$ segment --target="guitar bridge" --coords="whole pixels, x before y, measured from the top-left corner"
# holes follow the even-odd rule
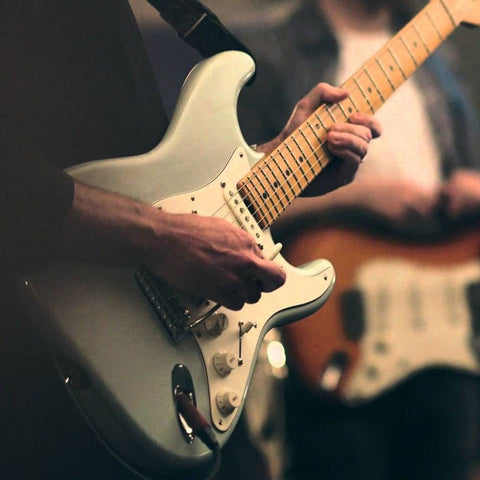
[[[189,322],[191,317],[190,311],[184,299],[175,289],[148,270],[147,268],[141,267],[135,274],[135,279],[137,283],[152,307],[155,313],[169,333],[173,341],[179,343],[186,337],[190,330]]]

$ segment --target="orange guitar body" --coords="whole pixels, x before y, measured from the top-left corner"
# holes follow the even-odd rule
[[[322,382],[333,359],[343,358],[344,364],[331,392],[342,400],[346,386],[362,355],[360,338],[354,339],[348,338],[345,328],[341,303],[342,295],[351,289],[356,273],[368,262],[375,259],[399,259],[418,266],[448,267],[477,259],[480,254],[480,229],[463,230],[459,233],[447,235],[433,241],[407,240],[397,238],[384,234],[368,232],[355,228],[333,228],[320,225],[309,225],[289,234],[285,240],[283,254],[293,265],[300,265],[319,256],[330,259],[336,271],[336,284],[329,299],[321,310],[299,322],[286,326],[284,331],[289,361],[301,380],[313,390],[326,391]]]

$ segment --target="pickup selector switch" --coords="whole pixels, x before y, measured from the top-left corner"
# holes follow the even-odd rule
[[[216,400],[217,406],[220,412],[225,415],[230,415],[235,409],[239,407],[240,403],[240,396],[236,392],[230,391],[222,391],[216,394]]]
[[[214,354],[213,359],[214,366],[219,375],[226,376],[237,366],[238,362],[236,355],[230,352],[218,352]]]

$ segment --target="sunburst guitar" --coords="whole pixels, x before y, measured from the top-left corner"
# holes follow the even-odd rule
[[[187,77],[168,131],[159,146],[141,156],[89,162],[69,169],[68,173],[84,183],[135,198],[173,213],[187,213],[221,217],[251,233],[268,257],[287,271],[287,282],[277,291],[263,295],[259,302],[234,313],[205,299],[193,298],[171,288],[146,266],[131,269],[103,264],[55,263],[34,266],[19,275],[19,290],[36,326],[47,342],[77,405],[111,451],[125,463],[145,477],[202,478],[198,471],[208,468],[213,456],[181,413],[178,392],[182,392],[211,425],[221,447],[228,439],[241,413],[259,347],[266,332],[275,326],[292,322],[319,310],[331,293],[336,275],[328,260],[314,260],[297,269],[284,260],[268,229],[282,211],[320,174],[332,158],[324,145],[330,125],[346,120],[354,110],[374,113],[421,64],[462,22],[480,24],[479,0],[433,0],[344,85],[351,95],[338,104],[320,106],[295,132],[265,157],[249,148],[240,131],[235,110],[239,91],[254,72],[254,61],[242,52],[225,52],[199,63]]]
[[[342,227],[332,228],[318,225],[305,227],[289,236],[284,252],[290,263],[301,264],[320,251],[334,263],[337,277],[335,289],[320,314],[314,314],[298,324],[285,326],[285,335],[290,361],[301,380],[314,392],[325,394],[349,404],[356,404],[370,400],[395,386],[410,376],[426,368],[443,367],[473,374],[480,374],[480,228],[469,229],[428,239],[397,237],[373,230]]]

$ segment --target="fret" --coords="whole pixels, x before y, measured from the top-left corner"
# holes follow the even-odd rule
[[[261,181],[259,180],[260,185],[262,189],[261,197],[264,203],[262,207],[257,211],[261,213],[261,219],[265,221],[269,215],[271,222],[275,219],[278,214],[276,215],[273,214],[272,208],[267,205],[267,201],[269,202],[275,211],[276,209],[275,203],[272,196]],[[248,216],[246,216],[245,221],[249,222]],[[264,213],[264,207],[268,208]]]
[[[306,123],[309,128],[315,137],[316,139],[319,143],[320,144],[322,143],[322,139],[321,138],[316,131],[316,130],[312,125],[308,119],[306,122]]]
[[[278,180],[276,175],[272,168],[271,169],[271,165],[269,162],[265,162],[265,165],[269,170],[273,179],[273,185],[275,189],[276,189],[280,188],[285,198],[288,198],[287,194],[284,189],[282,183]],[[285,209],[288,204],[288,202],[285,206],[282,201],[282,197],[277,193],[277,197],[283,210]]]
[[[267,217],[267,213],[269,213],[273,221],[273,216],[271,212],[271,206],[274,208],[274,203],[271,196],[268,193],[265,187],[258,176],[258,172],[262,173],[259,167],[253,173],[253,177],[250,183],[255,191],[257,200],[256,201],[258,207],[255,211],[251,213],[259,220],[256,216],[257,212],[261,212],[261,218],[265,219]],[[259,189],[257,185],[257,181],[261,188]],[[266,207],[266,212],[264,211],[264,207]],[[271,203],[270,207],[267,203]]]
[[[401,34],[398,38],[399,45],[402,46],[396,50],[398,54],[397,59],[402,62],[402,67],[405,74],[407,78],[418,68],[418,63],[409,46],[403,37]],[[408,53],[405,56],[405,50]]]
[[[395,90],[405,81],[404,71],[400,69],[400,68],[395,60],[395,58],[390,51],[387,49],[378,56],[380,64],[382,64],[385,71],[390,80],[393,85]]]
[[[431,2],[433,3],[431,11],[432,13],[432,18],[435,18],[435,23],[438,29],[442,34],[444,40],[453,30],[458,24],[453,17],[451,12],[447,6],[445,0],[439,0],[441,1]]]
[[[250,176],[247,176],[246,179],[244,178],[239,187],[239,190],[243,193],[245,197],[245,201],[247,205],[249,210],[258,222],[263,218],[265,218],[265,215],[262,210],[262,205],[260,202],[260,196],[258,190],[256,196],[252,190],[252,185],[256,189],[253,184]],[[262,212],[262,217],[257,219],[257,213]]]
[[[426,51],[428,57],[432,53],[429,48],[421,34],[414,22],[413,25],[412,25],[417,35],[421,41]]]
[[[301,191],[303,187],[298,178],[295,171],[285,157],[280,149],[278,147],[277,151],[280,156],[287,167],[286,173],[289,175],[291,174]]]
[[[297,163],[301,165],[304,161],[305,160],[313,175],[312,179],[310,181],[314,179],[316,174],[309,161],[302,156],[298,157],[298,160],[296,157],[290,147],[287,141],[284,144],[290,155]],[[306,179],[308,180],[308,177],[302,168],[302,172],[304,173]]]
[[[310,142],[302,129],[303,128],[298,128],[298,131],[304,140],[307,145],[310,149],[312,153],[316,156],[315,153],[315,149]]]
[[[319,168],[318,172],[317,172],[312,164],[311,165],[310,159],[306,158],[305,160],[311,170],[314,174],[314,179],[323,169],[323,165],[320,158],[318,160],[318,164],[320,168]]]
[[[426,44],[422,36],[416,26],[413,22],[412,25],[406,32],[404,39],[410,47],[411,53],[415,56],[417,64],[417,68],[419,66],[430,56],[431,52],[429,48]]]
[[[298,162],[299,161],[295,159],[296,164],[298,169],[299,169],[303,176],[305,182],[302,187],[302,191],[314,180],[315,176],[316,175],[310,176],[308,174],[308,169],[306,170],[302,164]],[[311,169],[310,165],[307,166]]]
[[[301,182],[297,182],[299,185],[301,191],[303,191],[305,188],[314,178],[308,178],[308,177],[303,167],[301,162],[296,159],[293,155],[292,158],[295,163],[296,167],[296,171],[301,173],[303,177],[303,181]]]
[[[438,36],[440,40],[441,41],[445,40],[444,39],[432,18],[429,12],[427,10],[425,13],[434,29]]]
[[[317,162],[321,162],[317,149],[313,147],[308,138],[305,134],[301,128],[298,129],[298,130],[302,136],[309,147],[313,155],[317,161]]]
[[[355,111],[357,112],[361,111],[360,110],[357,105],[355,101],[353,96],[351,94],[348,98],[354,107]],[[351,113],[353,113],[352,111]]]
[[[295,194],[295,191],[293,187],[287,177],[287,171],[289,170],[283,171],[282,169],[273,155],[271,158],[275,164],[276,167],[283,177],[285,183],[282,183],[282,185],[287,186],[290,191],[293,194]],[[286,190],[283,187],[282,189],[284,192],[287,203],[291,202],[289,195]]]
[[[322,120],[317,111],[314,115],[318,121],[325,131],[326,132],[328,132],[328,129],[325,124]]]
[[[273,183],[265,169],[267,169],[271,172],[271,170],[267,162],[264,162],[264,166],[265,168],[262,172],[262,173],[269,185],[269,189],[279,202],[282,209],[283,210],[284,207],[281,201],[281,198],[278,192],[278,182],[276,182],[272,173]],[[281,211],[277,208],[277,204],[275,202],[271,202],[273,203],[273,207],[278,215]]]
[[[391,48],[388,48],[388,51],[398,68],[402,75],[405,81],[408,78],[406,74],[400,64],[397,58],[393,52]],[[391,67],[392,69],[392,66]]]
[[[375,60],[377,64],[387,80],[392,90],[392,94],[395,90],[396,92],[396,88],[390,77],[385,69],[383,65],[378,57],[376,57]]]
[[[322,170],[324,166],[323,166],[320,155],[318,153],[318,149],[315,149],[308,140],[303,131],[299,128],[298,130],[305,140],[317,162],[320,166]],[[297,141],[294,137],[294,142],[308,163],[311,156],[306,155]],[[324,123],[321,121],[319,116],[316,111],[315,115],[321,122],[325,129],[327,134],[326,126],[325,128]],[[309,164],[314,172],[315,171],[310,163]],[[322,144],[321,141],[319,147],[322,148]],[[317,139],[321,138],[315,134]]]
[[[270,154],[270,161],[268,165],[278,186],[282,192],[283,196],[282,198],[286,200],[286,204],[285,207],[290,203],[288,194],[284,187],[289,182],[285,183],[283,180],[286,180],[284,175],[274,156]],[[272,162],[277,171],[276,173],[272,167]],[[281,177],[283,177],[282,181]],[[283,201],[282,204],[283,206]]]
[[[368,77],[370,81],[374,87],[376,91],[382,102],[383,103],[385,103],[385,99],[382,94],[380,90],[374,80],[371,76],[367,68],[365,66],[364,71],[364,72]]]
[[[306,181],[309,182],[314,179],[309,179],[307,174],[304,169],[302,164],[303,164],[304,157],[299,157],[299,159],[297,159],[293,154],[292,157],[295,162],[305,178]],[[321,140],[320,138],[315,131],[315,129],[313,128],[311,123],[308,120],[304,123],[306,123],[315,136],[316,139],[319,144],[321,144]],[[315,172],[311,167],[310,163],[308,163],[308,159],[307,157],[307,162],[310,168],[315,175]],[[315,149],[314,153],[316,160],[318,160],[318,156]],[[288,148],[289,152],[291,152],[290,148],[289,150]]]
[[[402,43],[407,51],[415,66],[415,69],[418,68],[418,63],[415,57],[410,48],[406,42],[403,36],[400,36],[400,39]]]
[[[371,111],[371,113],[375,113],[375,110],[372,105],[368,97],[365,93],[357,79],[354,76],[353,80],[360,91],[369,108]]]
[[[293,146],[294,144],[299,153],[299,155],[295,155],[291,147],[289,147],[289,150],[294,158],[298,158],[300,162],[304,161],[304,160],[308,161],[308,157],[302,149],[296,138],[292,136],[291,139]]]
[[[298,160],[301,164],[304,160],[306,162],[311,171],[313,175],[313,177],[312,179],[316,177],[317,176],[319,172],[316,171],[314,167],[310,161],[309,157],[307,157],[303,155],[302,155],[298,157]],[[285,142],[285,146],[286,144],[289,151],[290,151],[292,156],[296,158],[292,151],[288,146],[287,142]]]
[[[344,102],[342,101],[337,104],[345,120],[347,120],[349,117],[345,111],[342,104]]]
[[[291,137],[293,141],[303,157],[303,158],[307,158],[307,156],[301,147],[296,138],[296,137],[292,135],[292,137]]]
[[[440,0],[440,2],[447,14],[451,22],[453,27],[457,27],[457,23],[454,18],[450,10],[445,3],[445,1],[444,0]]]
[[[329,107],[325,105],[324,110],[324,112],[325,110],[331,119],[332,119],[333,123],[337,123],[337,121],[335,117],[331,111],[330,111]]]

